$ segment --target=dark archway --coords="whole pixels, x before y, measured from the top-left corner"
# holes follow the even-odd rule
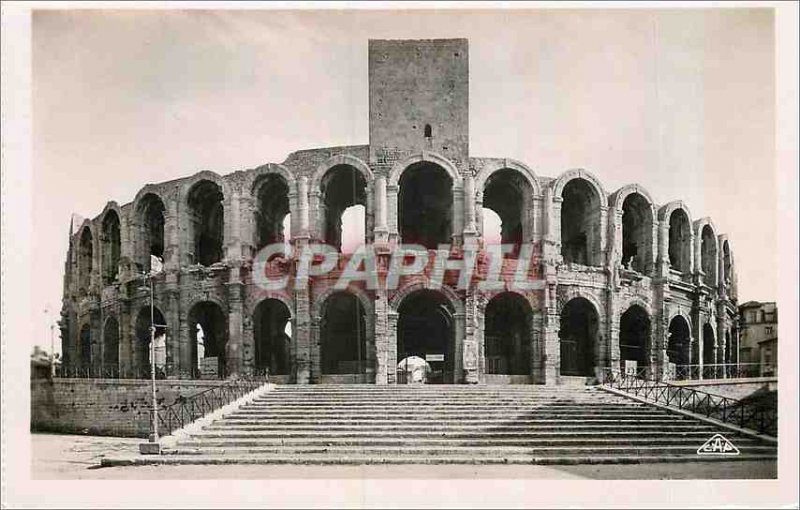
[[[448,299],[439,291],[422,289],[413,292],[403,299],[398,309],[399,316],[397,330],[397,358],[398,362],[410,356],[417,356],[423,359],[429,359],[432,372],[427,379],[429,383],[455,383],[454,365],[455,345],[454,311]],[[441,357],[444,361],[435,361]]]
[[[574,263],[593,266],[601,265],[600,242],[600,209],[601,199],[589,182],[581,178],[576,178],[569,181],[563,189],[562,194],[563,201],[561,208],[561,253],[565,263]]]
[[[78,259],[79,277],[79,290],[83,293],[88,293],[91,285],[91,276],[93,269],[93,238],[91,230],[87,227],[82,230],[79,241]]]
[[[320,329],[320,349],[322,369],[322,374],[366,374],[370,358],[368,348],[365,310],[360,300],[353,294],[343,291],[330,294],[322,305],[322,309]]]
[[[703,272],[703,283],[711,288],[716,287],[717,283],[717,269],[718,261],[716,241],[712,228],[706,224],[701,231],[701,265]]]
[[[224,197],[220,186],[212,181],[202,180],[195,184],[191,189],[188,195],[189,216],[192,233],[194,255],[193,262],[206,266],[211,265],[222,260],[223,256],[224,228],[224,207],[223,203]]]
[[[564,307],[561,313],[559,334],[561,361],[561,375],[570,376],[593,376],[596,357],[595,348],[597,341],[599,318],[595,308],[586,298],[573,298]]]
[[[411,165],[403,172],[399,182],[399,199],[398,210],[401,242],[408,244],[418,244],[434,250],[441,243],[451,243],[453,204],[452,189],[453,183],[451,178],[443,168],[430,162],[419,162]]]
[[[643,274],[648,274],[652,271],[653,219],[652,208],[648,200],[642,195],[638,193],[630,193],[623,202],[622,227],[622,265]]]
[[[86,369],[90,369],[92,365],[92,332],[90,324],[86,323],[81,327],[79,337],[79,345],[80,367]]]
[[[487,305],[485,315],[484,346],[486,374],[524,375],[531,375],[531,329],[532,311],[530,305],[526,299],[516,293],[504,292],[492,298]]]
[[[133,346],[133,355],[134,361],[133,365],[135,378],[145,378],[150,377],[151,371],[151,309],[149,305],[145,305],[139,311],[135,323],[135,338]],[[167,333],[165,328],[162,326],[166,324],[164,316],[158,307],[153,307],[152,323],[156,326],[154,336],[157,346],[164,341],[163,337]],[[159,356],[156,356],[157,369],[156,374],[157,377],[163,377],[163,366],[159,367]]]
[[[150,259],[151,255],[161,258],[164,258],[164,246],[165,207],[162,201],[156,194],[148,193],[141,199],[137,207],[136,215],[138,224],[139,238],[136,257],[136,263],[140,271],[150,271]]]
[[[529,220],[528,211],[530,211],[533,192],[529,183],[521,173],[515,170],[506,168],[495,172],[488,177],[483,192],[483,206],[497,214],[501,221],[501,244],[510,244],[514,246],[515,253],[518,253],[521,245],[526,239],[526,233],[533,231]]]
[[[113,373],[117,373],[119,366],[119,340],[120,336],[119,329],[119,323],[115,317],[109,317],[105,323],[103,335],[103,364],[105,369]]]
[[[679,366],[689,365],[691,362],[690,358],[691,340],[691,332],[690,327],[687,321],[683,316],[677,315],[669,322],[667,352],[669,362]]]
[[[343,224],[342,218],[345,211],[355,206],[366,207],[366,195],[367,183],[362,173],[352,166],[345,164],[341,164],[328,169],[321,181],[321,211],[324,224],[324,239],[327,244],[335,247],[338,251],[342,251],[342,241],[353,235],[349,230],[353,226]],[[366,214],[364,214],[364,232],[366,232]],[[366,241],[362,235],[361,244]]]
[[[270,244],[285,243],[288,239],[289,233],[284,230],[284,220],[290,212],[289,203],[289,185],[282,176],[271,173],[265,175],[258,180],[253,188],[256,199],[255,221],[256,225],[254,244],[257,251]]]
[[[650,359],[651,325],[650,317],[643,307],[636,305],[632,305],[620,316],[620,330],[619,334],[620,354],[622,360],[631,360],[636,361],[638,367],[648,366]]]
[[[715,355],[715,334],[712,326],[707,322],[703,327],[703,365],[711,365],[716,364]]]
[[[102,233],[101,240],[102,244],[103,280],[104,285],[109,285],[113,283],[117,277],[121,251],[120,221],[116,211],[110,209],[105,215],[102,226]]]
[[[227,317],[222,309],[218,304],[208,301],[203,301],[195,304],[190,310],[188,317],[192,356],[192,364],[193,376],[197,378],[227,378],[226,355],[226,350],[228,335]]]
[[[290,324],[291,316],[290,310],[282,301],[275,299],[265,299],[258,304],[253,313],[253,319],[255,350],[255,367],[258,372],[268,368],[270,374],[277,375],[286,375],[290,374],[291,329],[286,326]]]
[[[672,269],[684,273],[689,272],[691,265],[691,232],[690,221],[686,212],[682,209],[678,208],[671,212],[669,219],[669,244],[668,248],[669,262]]]

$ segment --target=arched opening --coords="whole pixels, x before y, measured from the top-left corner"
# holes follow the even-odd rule
[[[528,217],[528,211],[531,210],[532,190],[528,181],[518,171],[510,169],[503,169],[493,173],[487,180],[483,192],[483,206],[497,214],[501,222],[500,234],[502,244],[510,244],[514,246],[514,253],[518,253],[521,245],[525,240],[526,234],[532,230]]]
[[[340,252],[347,254],[352,254],[365,242],[366,214],[366,208],[361,205],[355,205],[347,208],[341,216],[341,245]]]
[[[690,359],[691,337],[690,327],[685,318],[677,314],[669,323],[667,353],[669,362],[681,366],[688,365],[691,363]]]
[[[485,315],[484,342],[486,374],[523,375],[529,375],[531,371],[531,327],[532,311],[530,305],[524,297],[514,293],[506,292],[498,295],[491,299],[487,305]]]
[[[440,243],[451,243],[453,205],[452,188],[454,182],[443,168],[435,164],[423,161],[410,165],[403,173],[399,182],[399,216],[400,234],[402,242],[408,244],[418,244],[430,249],[436,249]]]
[[[671,269],[684,273],[690,271],[691,257],[691,229],[688,216],[683,209],[678,208],[671,212],[669,219],[669,244],[668,248],[669,262]]]
[[[270,375],[286,375],[290,374],[291,330],[291,314],[288,308],[282,301],[275,299],[265,299],[258,304],[253,313],[254,336],[255,346],[255,367],[257,371],[268,370]]]
[[[103,281],[104,285],[111,285],[117,278],[121,249],[120,220],[115,210],[109,210],[104,218],[102,226],[102,235],[101,239],[102,243],[103,277]]]
[[[81,368],[89,369],[92,365],[92,333],[90,324],[86,323],[81,327],[79,335],[79,346],[80,364]]]
[[[103,335],[103,360],[104,368],[113,372],[117,372],[119,361],[119,323],[115,317],[110,317],[106,320]]]
[[[573,263],[596,266],[601,265],[600,242],[600,198],[589,182],[584,179],[576,178],[568,182],[562,191],[561,222],[561,253],[565,263]]]
[[[165,207],[161,199],[153,194],[147,194],[140,201],[137,207],[137,219],[139,226],[139,245],[137,251],[136,262],[140,271],[150,272],[150,255],[164,259],[164,241]]]
[[[651,205],[645,197],[638,193],[630,193],[624,200],[622,208],[622,262],[623,266],[643,274],[650,274],[652,269],[653,243],[653,217]]]
[[[561,370],[561,375],[570,376],[584,376],[589,377],[594,375],[595,355],[595,346],[597,341],[599,318],[594,306],[586,298],[572,298],[561,311],[559,336],[561,360],[560,364]]]
[[[715,333],[712,326],[706,322],[703,327],[703,365],[711,365],[716,364],[715,355]]]
[[[324,229],[325,242],[342,252],[343,239],[347,239],[351,248],[354,241],[353,236],[359,230],[362,236],[357,241],[359,245],[365,243],[366,221],[365,214],[360,227],[350,224],[344,225],[344,214],[355,206],[366,207],[366,181],[363,175],[355,168],[349,165],[341,164],[330,168],[325,174],[321,182],[322,201],[321,205],[324,222]]]
[[[403,299],[398,310],[399,316],[397,328],[397,359],[401,362],[408,357],[415,356],[428,361],[432,371],[427,378],[428,383],[454,383],[454,344],[455,340],[454,329],[454,311],[449,301],[441,292],[425,289],[421,289],[413,292]]]
[[[705,225],[701,232],[701,266],[704,274],[703,279],[704,284],[710,287],[715,287],[717,283],[717,250],[714,233],[712,229],[709,225]]]
[[[271,244],[287,242],[290,238],[290,233],[285,221],[289,216],[289,185],[282,176],[270,173],[265,175],[257,181],[255,186],[256,208],[254,213],[256,227],[254,243],[257,251]]]
[[[78,258],[79,272],[79,290],[83,293],[88,293],[91,285],[91,276],[93,268],[93,237],[90,229],[87,226],[81,233],[79,244]]]
[[[619,333],[620,355],[622,360],[627,360],[636,361],[638,367],[649,366],[651,333],[651,323],[650,318],[645,309],[637,305],[633,305],[626,310],[620,317],[620,329]]]
[[[730,286],[732,279],[731,273],[732,263],[729,242],[725,240],[722,247],[723,251],[723,272],[724,282],[726,286]]]
[[[151,376],[151,309],[148,304],[140,309],[135,322],[135,341],[133,347],[134,368],[135,376],[139,378],[146,378]],[[155,355],[156,377],[161,378],[165,377],[166,351],[166,322],[160,308],[153,306],[152,324],[156,326],[154,335],[155,343]]]
[[[367,373],[369,356],[368,348],[365,310],[360,300],[353,294],[344,291],[331,294],[322,305],[322,309],[320,329],[320,349],[322,369],[322,374],[362,374]]]
[[[223,256],[224,219],[223,193],[219,185],[211,181],[203,180],[194,185],[188,195],[189,216],[192,233],[194,254],[193,263],[209,266],[222,260]]]
[[[196,303],[189,311],[188,318],[192,350],[192,368],[195,378],[209,379],[224,378],[228,375],[226,368],[226,349],[228,334],[227,318],[221,307],[215,303],[208,301]]]
[[[483,219],[483,243],[484,247],[502,244],[502,221],[499,215],[491,209],[484,208],[482,209]]]

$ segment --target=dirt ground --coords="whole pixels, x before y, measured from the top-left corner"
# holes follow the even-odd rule
[[[531,466],[509,465],[492,465],[482,466],[464,465],[400,466],[382,465],[358,466],[309,466],[227,465],[137,466],[98,468],[102,456],[119,456],[138,451],[139,439],[49,434],[32,434],[32,478],[41,480],[70,479],[151,480],[174,479],[178,480],[215,479],[341,479],[361,478],[382,479],[593,479],[607,480],[616,479],[774,479],[777,475],[777,463],[768,461],[739,461],[626,465]]]

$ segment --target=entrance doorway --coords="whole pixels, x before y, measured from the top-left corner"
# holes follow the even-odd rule
[[[407,358],[416,357],[426,361],[430,368],[424,380],[429,384],[444,383],[449,384],[454,382],[454,310],[446,297],[440,292],[426,289],[416,291],[404,298],[399,308],[399,315],[397,337],[398,383],[412,382],[409,371],[401,368],[405,366],[412,368],[415,364],[402,362]]]

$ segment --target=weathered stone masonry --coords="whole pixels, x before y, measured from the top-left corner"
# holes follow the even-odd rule
[[[61,329],[65,364],[74,367],[117,367],[122,373],[146,371],[148,362],[149,292],[139,274],[149,269],[150,254],[164,258],[164,270],[153,281],[157,323],[167,325],[165,376],[177,378],[198,377],[201,358],[217,358],[221,377],[267,369],[275,376],[296,383],[352,382],[397,383],[396,364],[406,355],[443,354],[434,364],[443,382],[559,384],[575,377],[591,380],[605,367],[619,368],[623,359],[632,359],[658,377],[666,374],[668,365],[704,365],[736,362],[736,275],[730,243],[709,218],[694,220],[681,200],[658,205],[639,183],[607,193],[598,178],[585,169],[569,169],[556,178],[542,177],[522,162],[504,158],[473,157],[469,153],[468,45],[466,39],[411,41],[369,41],[370,144],[296,151],[283,161],[225,175],[205,170],[189,177],[144,186],[129,204],[110,202],[99,216],[71,225],[65,273]],[[401,279],[398,289],[332,288],[348,259],[345,255],[327,276],[314,276],[282,290],[266,292],[252,281],[253,260],[259,249],[273,242],[288,242],[297,250],[310,243],[325,242],[339,249],[342,241],[341,214],[354,204],[365,207],[365,242],[379,254],[376,271],[384,276],[391,247],[412,242],[432,249],[449,242],[456,257],[486,258],[482,208],[492,209],[502,220],[501,241],[515,246],[502,265],[501,275],[514,273],[517,259],[531,253],[528,279],[545,282],[539,288],[458,289],[449,274],[442,289],[432,289],[430,271]],[[291,274],[296,259],[269,263],[275,274]],[[282,227],[287,213],[290,219],[290,236]],[[197,345],[198,324],[205,342]]]

